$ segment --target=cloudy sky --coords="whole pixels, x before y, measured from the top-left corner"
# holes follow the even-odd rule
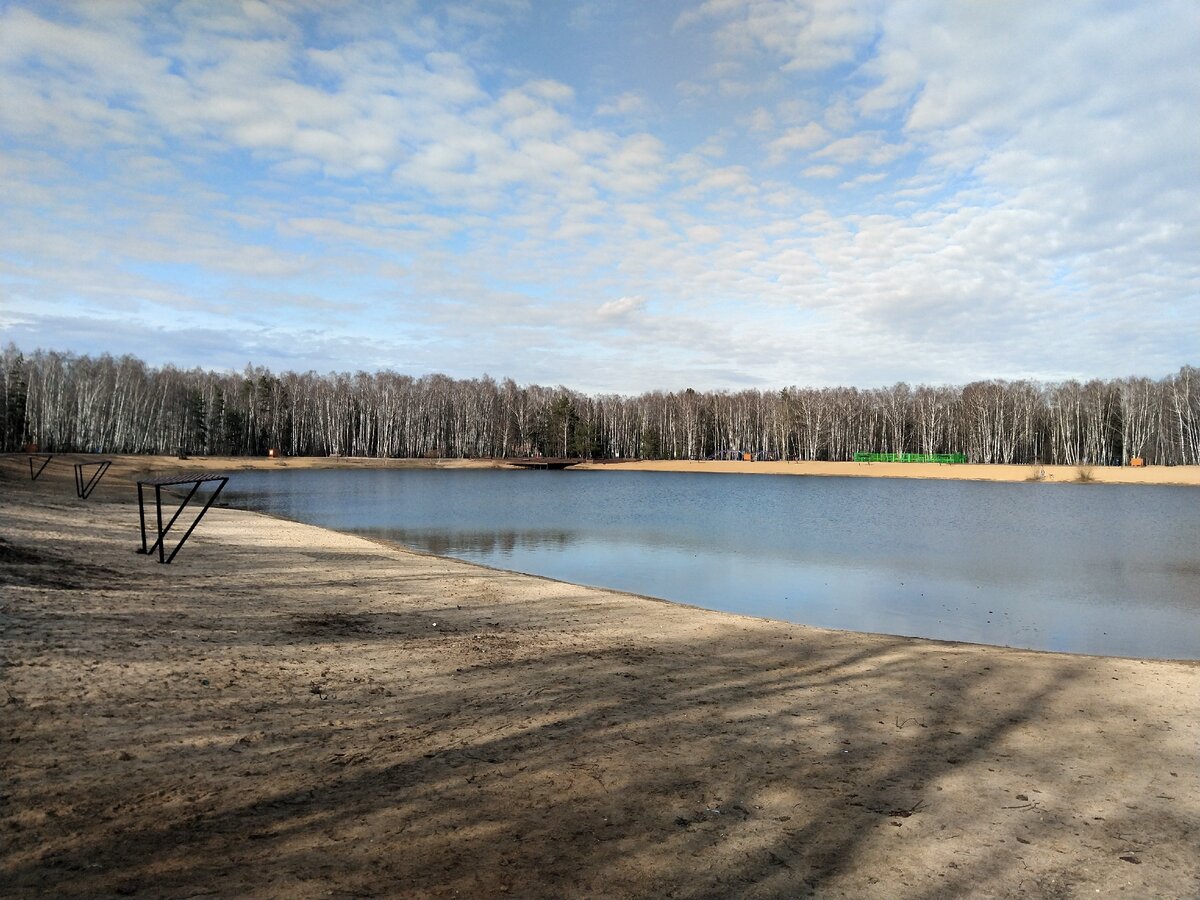
[[[873,2],[869,0],[507,0],[341,3],[320,0],[34,3],[0,1],[0,342],[81,353],[132,353],[156,364],[240,369],[249,362],[279,370],[374,370],[502,377],[593,391],[965,382],[977,378],[1159,376],[1200,360],[1200,10],[1194,2]]]

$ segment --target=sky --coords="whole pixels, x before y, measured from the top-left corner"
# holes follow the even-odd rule
[[[0,3],[0,343],[86,354],[133,354],[155,365],[240,370],[250,363],[281,371],[373,371],[503,378],[598,393],[842,385],[963,384],[976,379],[1161,377],[1200,360],[1200,5],[1180,2],[875,2],[871,0],[522,0],[346,2],[326,0]]]

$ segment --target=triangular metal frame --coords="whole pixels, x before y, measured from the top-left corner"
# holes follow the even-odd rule
[[[31,480],[36,481],[45,469],[48,464],[53,458],[53,454],[29,454],[28,458]],[[34,470],[34,459],[42,460],[41,466]]]
[[[137,481],[142,542],[141,553],[150,554],[157,549],[160,563],[170,564],[205,514],[215,502],[228,481],[228,476],[199,474],[190,476],[171,476]],[[170,553],[166,556],[165,539],[168,533],[199,489],[201,483],[220,482]],[[162,506],[162,486],[191,484],[191,489],[164,528]],[[148,547],[143,487],[153,486],[155,493],[155,502],[157,522],[157,538]]]
[[[110,460],[81,462],[74,464],[77,496],[81,499],[87,499],[108,469],[112,465]],[[94,466],[98,469],[85,484],[83,469],[88,466]]]

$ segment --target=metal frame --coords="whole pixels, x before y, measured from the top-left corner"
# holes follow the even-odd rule
[[[512,466],[530,469],[561,470],[588,461],[582,458],[542,457],[525,457],[521,458],[506,458],[501,461]]]
[[[160,563],[169,564],[174,558],[205,514],[214,503],[228,482],[228,476],[200,473],[155,477],[138,480],[137,484],[142,543],[141,553],[148,554],[157,549]],[[202,484],[220,482],[168,556],[165,551],[165,538]],[[164,528],[162,506],[162,487],[167,486],[188,485],[192,487]],[[144,487],[154,487],[157,522],[157,537],[153,544],[147,546],[147,534],[145,516]]]
[[[53,458],[53,454],[29,454],[28,458],[31,480],[36,481],[48,464]],[[34,472],[34,459],[41,459],[43,464]]]
[[[111,465],[111,461],[104,460],[78,463],[74,465],[77,496],[81,499],[87,499],[90,494]],[[85,484],[83,474],[84,466],[96,466],[97,470]]]
[[[966,464],[967,456],[961,453],[941,454],[906,453],[879,453],[859,451],[853,455],[853,461],[858,462],[936,463],[941,464]]]

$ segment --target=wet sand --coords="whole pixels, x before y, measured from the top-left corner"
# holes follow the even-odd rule
[[[247,461],[121,459],[87,502],[75,498],[68,456],[31,483],[23,455],[0,459],[0,708],[0,880],[6,896],[793,897],[1197,896],[1200,886],[1200,668],[1196,664],[1082,657],[805,628],[485,569],[248,512],[214,508],[170,567],[141,555],[131,474],[149,469],[243,466]]]

